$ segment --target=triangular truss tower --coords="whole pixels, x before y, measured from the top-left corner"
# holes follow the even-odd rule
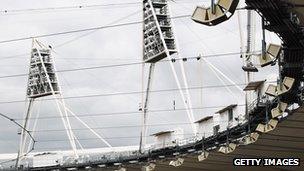
[[[169,9],[169,5],[167,0],[143,0],[143,62],[150,64],[149,71],[146,93],[145,97],[142,102],[143,106],[143,114],[141,135],[140,142],[140,151],[142,151],[145,145],[147,130],[147,116],[149,99],[153,76],[155,65],[156,63],[165,58],[170,59],[170,66],[174,75],[175,80],[179,89],[188,116],[194,133],[197,131],[194,125],[194,120],[191,102],[190,98],[190,94],[188,90],[188,86],[185,72],[184,71],[184,64],[179,60],[180,62],[183,79],[184,80],[185,92],[183,91],[177,74],[173,63],[175,60],[170,56],[174,54],[178,55],[177,43],[173,32],[173,28],[170,14]]]
[[[144,62],[154,63],[162,59],[167,57],[167,51],[171,55],[177,52],[176,44],[172,29],[171,20],[169,13],[169,9],[167,0],[144,0]]]
[[[72,130],[71,124],[69,119],[72,115],[76,119],[96,136],[105,144],[109,147],[113,147],[105,140],[87,124],[78,117],[67,107],[62,94],[57,75],[53,58],[51,54],[52,50],[51,47],[47,47],[37,40],[33,38],[32,44],[32,48],[31,53],[27,87],[27,105],[24,118],[23,129],[21,133],[20,143],[19,148],[18,155],[16,163],[16,167],[19,167],[20,162],[28,153],[34,149],[34,140],[27,134],[26,130],[34,130],[32,131],[34,134],[36,128],[39,117],[39,113],[35,116],[36,120],[34,122],[30,122],[31,118],[33,115],[33,109],[34,105],[40,105],[35,103],[38,101],[41,101],[41,98],[53,96],[50,100],[54,100],[58,113],[59,113],[72,149],[75,159],[79,158],[77,151],[77,143],[81,149],[83,148]]]

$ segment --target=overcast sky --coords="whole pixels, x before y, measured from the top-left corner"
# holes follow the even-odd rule
[[[74,30],[142,20],[141,4],[120,5],[78,9],[16,12],[11,10],[83,5],[112,4],[126,2],[141,2],[137,0],[42,0],[1,0],[0,4],[0,41],[58,32]],[[55,36],[38,39],[43,43],[54,47],[53,57],[55,58],[57,70],[137,62],[142,61],[142,24],[132,25],[105,29],[92,32],[86,32]],[[93,128],[103,128],[95,130],[102,135],[114,146],[137,145],[139,141],[140,127],[127,127],[140,125],[141,121],[140,113],[136,113],[141,101],[141,94],[134,94],[130,95],[117,95],[67,99],[65,103],[78,115],[87,115],[98,114],[98,116],[81,118]],[[240,52],[240,36],[237,13],[230,20],[216,27],[208,27],[193,22],[189,17],[173,20],[175,32],[180,49],[180,57],[193,57],[201,53],[207,55]],[[141,65],[105,68],[72,72],[64,72],[58,74],[64,97],[127,92],[136,92],[142,90]],[[194,110],[195,120],[211,115],[220,108],[207,108],[211,106],[225,106],[233,103],[244,104],[243,93],[232,87],[233,96],[223,87],[213,88],[203,89],[203,95],[201,99],[200,90],[190,90],[194,108],[206,108],[199,110]],[[0,76],[19,74],[26,74],[28,70],[31,47],[31,40],[26,40],[0,44]],[[24,113],[26,104],[22,102],[3,103],[12,101],[25,100],[27,77],[14,77],[12,78],[0,78],[0,112],[16,119],[21,119]],[[60,118],[39,119],[35,137],[37,141],[36,150],[70,149]],[[191,128],[185,111],[150,112],[148,124],[168,124],[164,126],[150,126],[147,135],[163,130],[170,130],[178,127],[183,128],[186,136],[190,136]],[[189,87],[224,85],[206,64],[195,60],[188,60],[185,64]],[[244,83],[244,74],[241,69],[242,61],[239,55],[210,57],[208,60],[234,81],[240,84]],[[0,117],[0,153],[10,153],[17,152],[19,140],[16,125]],[[174,108],[172,101],[176,101],[176,108],[184,108],[183,103],[177,90],[172,92],[152,93],[149,110],[170,110]],[[171,89],[177,88],[171,71],[167,62],[157,63],[153,83],[152,90]],[[72,117],[71,122],[77,136],[85,148],[105,147],[106,146]],[[206,0],[176,0],[170,4],[172,16],[187,15],[191,14],[196,5],[203,5]],[[53,101],[36,102],[34,108],[36,114],[40,109],[41,117],[59,116]],[[275,75],[276,67],[261,69],[254,79],[265,79],[270,74]],[[256,50],[260,50],[261,35],[260,18],[256,16]],[[245,37],[246,23],[246,11],[240,11],[242,29]],[[266,33],[267,41],[279,43],[278,37],[270,33]],[[131,112],[127,114],[108,115],[117,112]],[[175,63],[181,81],[179,65]],[[149,137],[149,142],[153,142],[153,138]],[[224,84],[231,84],[225,79]],[[47,132],[42,130],[56,130]],[[80,35],[89,34],[80,38]],[[3,10],[9,10],[5,14]],[[50,140],[53,142],[44,142]]]

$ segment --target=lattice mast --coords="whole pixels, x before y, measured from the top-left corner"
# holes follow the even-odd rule
[[[144,61],[148,63],[156,63],[162,59],[167,57],[167,52],[170,55],[177,53],[176,44],[172,29],[170,16],[169,13],[169,9],[167,0],[143,0],[144,6],[144,30],[143,34],[144,38]]]
[[[147,113],[149,101],[150,91],[152,83],[155,64],[159,61],[167,57],[173,61],[171,55],[178,54],[177,42],[173,33],[173,29],[170,16],[169,5],[167,0],[143,0],[143,62],[150,64],[149,71],[145,100],[144,98],[143,103],[143,115],[141,135],[140,142],[140,151],[143,147],[146,142],[147,126]],[[184,104],[188,100],[185,100],[184,94],[181,90],[181,86],[174,67],[171,61],[170,66],[172,70],[177,84],[184,102]],[[187,109],[192,108],[185,104],[186,108]],[[189,112],[188,115],[192,115]],[[193,120],[192,118],[189,120]]]
[[[242,57],[244,57],[244,64],[245,62],[243,69],[244,70],[246,74],[245,81],[246,83],[250,83],[254,78],[254,72],[258,72],[258,70],[254,65],[253,56],[252,52],[253,54],[255,46],[255,15],[254,11],[250,10],[248,10],[247,13],[247,38],[246,55]],[[251,98],[250,94],[247,91],[246,94],[245,98],[246,108],[246,115],[247,119],[249,119],[248,112],[248,104]]]
[[[35,39],[33,39],[32,46],[28,79],[27,88],[27,106],[24,118],[26,119],[23,124],[24,128],[21,133],[21,137],[19,149],[16,165],[18,168],[18,163],[21,158],[28,153],[30,149],[26,150],[26,146],[35,143],[31,141],[27,143],[27,135],[25,131],[30,128],[30,124],[29,117],[30,119],[34,111],[32,111],[34,104],[37,99],[49,96],[54,96],[57,108],[61,116],[63,124],[67,132],[68,137],[75,156],[78,157],[77,152],[74,133],[72,131],[70,123],[68,116],[68,112],[63,99],[62,96],[60,87],[58,83],[58,79],[57,75],[55,71],[55,67],[53,59],[51,55],[51,48],[45,46]],[[37,120],[35,121],[33,128],[35,130]]]

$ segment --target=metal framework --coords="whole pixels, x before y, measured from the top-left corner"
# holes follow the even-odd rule
[[[25,115],[25,120],[23,124],[24,128],[28,129],[30,126],[29,118],[33,115],[32,107],[33,108],[35,100],[45,97],[50,96],[54,96],[57,108],[60,115],[72,148],[74,153],[75,157],[78,157],[77,153],[77,149],[75,141],[75,136],[72,131],[66,108],[65,103],[62,97],[60,88],[58,84],[58,80],[57,75],[55,72],[55,68],[53,59],[51,55],[51,49],[46,47],[41,43],[35,39],[33,39],[32,44],[29,72],[27,90],[27,107]],[[27,135],[24,130],[21,131],[21,137],[16,165],[16,167],[19,167],[19,160],[21,160],[23,155],[27,153],[26,146],[32,144],[32,142],[27,142]],[[36,127],[37,121],[35,121],[34,128]],[[61,96],[58,99],[56,95]]]
[[[216,4],[215,1],[216,0],[211,0],[211,6],[207,8],[202,6],[197,6],[192,16],[192,20],[198,23],[203,24],[209,26],[214,26],[226,21],[230,18],[231,18],[234,13],[235,12],[239,2],[239,0],[218,0]]]
[[[264,25],[265,29],[276,33],[281,39],[283,43],[282,55],[278,58],[278,62],[280,67],[280,78],[279,82],[282,83],[285,77],[290,77],[296,79],[292,90],[285,94],[280,97],[282,101],[289,103],[298,102],[296,103],[302,104],[303,96],[302,91],[300,88],[303,81],[303,65],[304,59],[302,55],[303,53],[304,41],[304,34],[303,29],[299,23],[297,22],[299,19],[294,10],[293,2],[280,0],[268,0],[270,1],[263,0],[259,1],[253,0],[246,0],[248,8],[255,9],[264,19]]]
[[[282,117],[282,118],[273,117],[272,112],[273,109],[283,112],[281,108],[286,108],[286,105],[290,105],[296,103],[302,105],[303,99],[303,49],[304,32],[294,21],[290,16],[290,10],[283,0],[246,0],[246,2],[250,8],[254,9],[265,18],[266,26],[267,29],[275,32],[281,37],[284,43],[283,53],[280,57],[279,61],[280,71],[280,82],[284,82],[287,76],[294,78],[294,85],[290,87],[290,91],[280,95],[276,95],[273,100],[269,100],[262,106],[257,105],[250,115],[248,122],[244,123],[225,131],[219,133],[208,138],[191,142],[187,142],[187,144],[180,144],[176,146],[163,149],[152,149],[147,153],[142,154],[134,153],[126,157],[108,158],[103,160],[90,161],[81,165],[73,164],[65,166],[58,166],[42,169],[50,170],[55,169],[86,168],[87,166],[97,168],[101,166],[108,167],[117,167],[117,163],[124,164],[134,164],[134,161],[141,163],[147,163],[158,160],[168,158],[175,158],[179,155],[196,154],[200,151],[204,153],[226,145],[226,149],[222,148],[224,153],[228,153],[236,148],[235,147],[234,143],[243,143],[246,145],[247,142],[243,142],[243,139],[246,134],[250,133],[254,134],[253,139],[257,139],[258,135],[262,134],[266,129],[273,130],[278,122],[284,121],[286,118]],[[153,62],[149,70],[153,73],[154,65]],[[148,104],[148,95],[149,85],[148,85],[146,101],[145,103]],[[202,154],[201,159],[203,160],[209,155]],[[296,112],[296,110],[290,110],[289,114]],[[32,168],[32,170],[40,170],[43,168]],[[287,104],[282,104],[283,100]],[[146,104],[144,108],[148,109]],[[265,127],[270,125],[270,128]],[[168,58],[171,54],[167,55]]]
[[[34,143],[32,139],[28,140],[28,135],[26,131],[30,129],[35,132],[39,115],[39,111],[33,124],[31,124],[29,120],[34,113],[33,108],[36,103],[38,98],[40,103],[44,97],[53,96],[58,111],[70,143],[75,159],[79,157],[77,150],[76,142],[82,150],[82,147],[76,136],[72,130],[72,127],[69,119],[69,115],[75,117],[80,123],[86,127],[96,136],[104,143],[109,147],[113,147],[109,143],[102,138],[97,132],[90,128],[90,126],[83,121],[67,107],[63,97],[59,83],[53,58],[51,55],[52,48],[47,47],[37,40],[33,38],[32,45],[29,72],[28,78],[27,91],[27,104],[24,118],[25,118],[23,125],[24,129],[21,131],[21,135],[19,148],[18,155],[16,161],[16,167],[22,167],[20,162],[30,151],[34,149]],[[38,106],[40,105],[36,104]]]
[[[177,53],[176,44],[172,29],[171,21],[169,13],[169,9],[167,0],[143,0],[144,24],[144,51],[143,60],[148,63],[154,63],[162,59],[167,57],[167,50],[171,56],[171,54]]]
[[[146,63],[150,63],[148,79],[145,100],[143,100],[143,113],[142,128],[140,137],[140,151],[143,151],[144,145],[145,147],[147,128],[147,118],[149,98],[150,94],[149,92],[151,88],[153,76],[154,69],[157,62],[167,57],[171,60],[170,67],[172,71],[177,85],[185,107],[187,110],[187,114],[191,124],[194,134],[196,134],[196,128],[194,124],[194,119],[191,102],[190,94],[189,94],[187,81],[183,63],[180,63],[185,89],[186,87],[186,92],[184,93],[176,71],[173,63],[175,60],[170,56],[178,53],[177,43],[173,33],[173,28],[170,16],[168,0],[143,0],[143,61]]]

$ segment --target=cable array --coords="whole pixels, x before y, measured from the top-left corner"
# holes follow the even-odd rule
[[[35,38],[41,38],[57,36],[61,35],[72,34],[76,33],[92,31],[96,30],[100,30],[104,29],[121,27],[126,26],[141,24],[144,22],[142,21],[135,21],[133,22],[129,22],[117,24],[102,26],[100,26],[88,28],[73,30],[60,32],[52,33],[47,34],[35,35],[28,37],[17,38],[13,39],[5,40],[0,41],[0,44],[14,42],[26,40],[29,40]],[[179,16],[171,17],[171,19],[175,19],[184,18],[190,17],[192,15],[181,15]]]
[[[112,8],[119,7],[121,8],[136,5],[140,5],[143,3],[139,1],[135,2],[129,2],[115,3],[99,4],[81,5],[63,6],[52,7],[38,8],[19,9],[8,9],[0,10],[0,14],[12,14],[10,13],[16,14],[14,13],[21,14],[35,12],[55,12],[63,10],[76,10],[101,8]],[[189,2],[189,0],[174,0],[174,2],[185,3],[192,3],[194,2]]]
[[[144,92],[140,91],[135,91],[133,92],[126,92],[116,93],[100,94],[84,95],[78,96],[74,96],[62,97],[62,99],[75,99],[88,98],[101,97],[112,96],[129,95],[140,94]],[[206,86],[196,87],[189,87],[187,90],[194,90],[206,89],[219,88],[228,87],[243,86],[247,84],[241,83],[239,84],[235,84],[217,85]],[[152,90],[151,93],[155,93],[168,92],[178,91],[179,89],[174,88],[172,89]],[[0,104],[5,104],[20,103],[27,102],[24,100],[18,100],[14,101],[4,101],[0,102]],[[48,98],[46,99],[42,99],[45,101],[54,100],[54,98]],[[186,87],[181,89],[184,90],[186,90]],[[39,101],[38,99],[37,101]]]
[[[144,63],[142,62],[130,62],[128,63],[115,64],[107,65],[103,65],[88,67],[78,68],[70,69],[66,69],[55,71],[59,73],[71,72],[87,70],[91,70],[109,68],[122,67],[140,65]],[[170,60],[163,60],[159,62],[174,62],[180,60],[186,61],[189,60],[199,60],[202,58],[211,58],[222,57],[226,56],[239,55],[243,53],[241,52],[232,52],[228,53],[225,53],[208,55],[196,56],[181,58],[177,58]],[[7,78],[11,78],[28,76],[28,74],[15,74],[11,75],[8,75],[0,76],[0,79]]]
[[[118,23],[118,22],[132,15],[138,13],[136,12],[130,15],[108,25],[94,27],[88,28],[51,33],[5,40],[0,41],[0,44],[8,43],[32,39],[33,38],[41,38],[57,36],[78,33],[84,32],[86,33],[73,39],[58,46],[59,47],[99,30],[142,24],[144,21],[137,21],[122,23]],[[96,8],[125,5],[135,5],[143,2],[123,2],[125,3],[111,4],[83,5],[77,6],[52,7],[36,9],[8,10],[0,11],[0,13],[10,13],[33,12],[50,11],[74,9],[92,8]],[[61,73],[85,71],[92,70],[109,68],[126,67],[140,65],[144,62],[131,62],[129,63],[123,63],[106,65],[102,65],[87,67],[83,67],[68,69],[64,69],[56,71],[57,73]],[[217,54],[201,56],[196,56],[181,58],[174,58],[161,61],[162,62],[170,62],[171,65],[177,61],[179,61],[183,66],[183,61],[185,62],[189,60],[195,60],[199,61],[203,58],[211,58],[228,56],[235,55],[240,55],[243,53],[237,52],[230,53]],[[204,86],[196,87],[180,88],[178,89],[174,88],[170,89],[152,90],[151,93],[156,93],[169,92],[183,90],[187,91],[190,90],[199,90],[206,89],[227,87],[244,86],[245,84],[241,83],[239,84],[217,85]],[[65,97],[60,99],[76,99],[100,97],[112,96],[131,95],[142,94],[144,91],[134,91],[132,92],[120,92],[103,94],[99,94],[85,95]],[[208,106],[206,107],[195,107],[175,109],[149,110],[149,113],[157,113],[166,112],[183,111],[191,109],[199,110],[202,109],[216,109],[225,106]],[[108,116],[119,115],[139,114],[143,113],[140,111],[132,111],[128,112],[124,112],[96,114],[84,114],[76,117]],[[128,125],[124,126],[123,125],[119,126],[106,127],[84,128],[75,128],[69,130],[79,130],[77,131],[93,129],[95,130],[106,129],[131,128],[136,128],[141,126],[139,125]],[[14,74],[12,75],[8,75],[0,76],[0,79],[21,77],[28,76],[28,74]],[[26,131],[34,133],[37,132],[43,133],[48,132],[53,132],[66,131],[66,129],[57,129],[53,130],[40,130]],[[189,125],[194,123],[170,123],[166,124],[151,124],[147,126],[156,126],[177,125]],[[34,117],[28,118],[29,120],[33,119],[37,120],[46,119],[62,118],[62,116],[46,116],[44,117]],[[20,103],[27,102],[24,100],[17,100],[13,101],[6,101],[0,102],[0,104],[5,104]],[[108,137],[104,139],[116,139],[139,138],[138,136],[129,136],[127,137]],[[54,139],[52,140],[40,140],[37,142],[57,142],[61,141],[63,142],[68,141],[64,139],[58,140]],[[170,19],[188,18],[191,15],[178,15],[180,16],[171,17]],[[78,141],[94,140],[98,138],[89,138],[79,139],[71,137]],[[14,119],[14,121],[24,121],[23,117],[18,119]],[[51,98],[46,98],[48,99],[43,99],[44,101],[53,100],[55,99]],[[3,57],[2,59],[15,57],[20,55],[8,57]],[[194,135],[192,134],[182,134],[185,135]],[[71,115],[66,117],[72,117]],[[223,122],[228,122],[226,121],[220,121]],[[190,99],[187,100],[190,102]],[[185,102],[186,100],[182,101]]]
[[[131,115],[139,115],[143,113],[140,111],[123,111],[121,112],[116,112],[98,113],[94,113],[96,114],[91,113],[87,113],[79,115],[77,116],[81,118],[92,117],[108,116],[112,116]],[[183,108],[177,108],[175,109],[152,109],[148,111],[151,113],[155,113],[157,114],[167,112],[171,112],[184,111],[187,109]],[[222,108],[227,106],[222,105],[218,105],[216,106],[197,107],[193,107],[192,110],[212,109],[217,109]],[[60,116],[50,115],[42,117],[36,118],[38,117],[32,117],[28,119],[30,120],[38,119],[42,120],[47,119],[51,119],[60,118]],[[13,120],[20,121],[25,120],[22,118],[17,118]],[[244,106],[244,104],[239,104],[239,106]],[[69,116],[67,117],[71,117],[73,116]]]

